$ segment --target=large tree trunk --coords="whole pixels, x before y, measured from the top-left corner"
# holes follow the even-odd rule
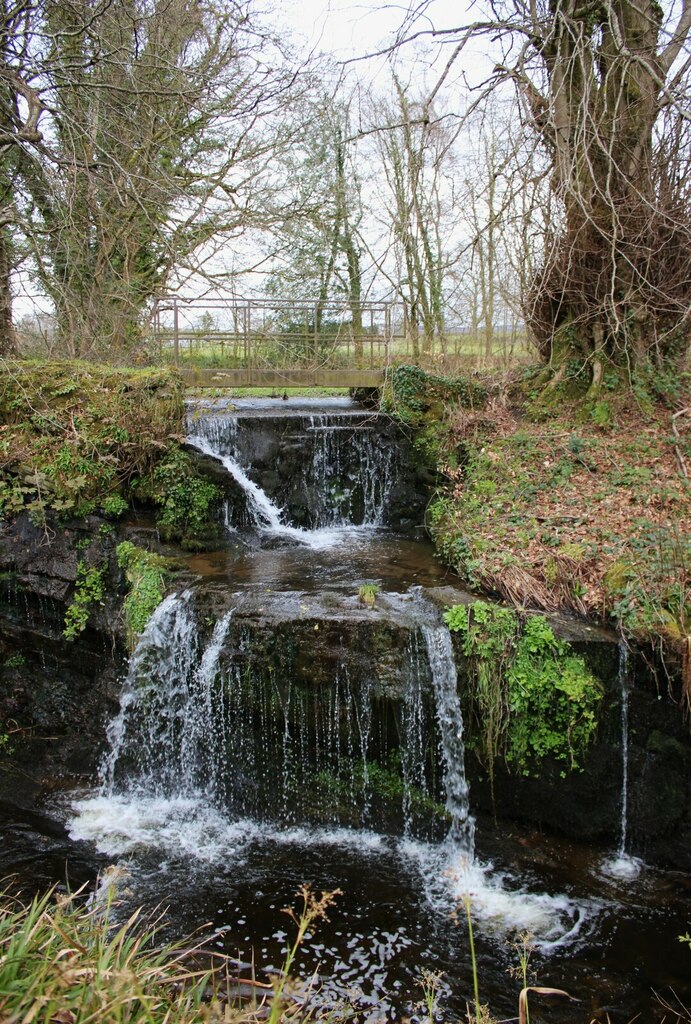
[[[599,20],[585,18],[580,0],[554,0],[552,31],[543,51],[549,84],[548,105],[534,103],[536,122],[553,155],[553,186],[564,204],[565,222],[563,233],[535,282],[526,315],[547,359],[555,360],[575,353],[591,361],[596,373],[603,358],[633,368],[658,352],[673,355],[686,340],[671,328],[683,315],[686,272],[680,273],[680,262],[691,268],[688,240],[688,211],[674,209],[674,198],[656,191],[653,134],[660,107],[660,83],[665,77],[658,49],[663,11],[654,0],[611,0],[602,7]]]

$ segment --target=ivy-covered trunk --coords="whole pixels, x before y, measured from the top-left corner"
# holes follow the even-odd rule
[[[552,5],[550,19],[540,41],[540,54],[549,87],[541,94],[524,80],[519,83],[531,105],[534,122],[553,164],[552,186],[563,205],[564,222],[546,247],[547,257],[528,298],[526,319],[540,342],[544,358],[557,362],[575,355],[591,362],[595,384],[600,382],[603,360],[633,368],[650,360],[661,363],[681,355],[691,336],[687,312],[687,287],[691,266],[688,185],[682,170],[686,128],[677,123],[678,145],[658,124],[666,103],[663,84],[670,53],[661,50],[663,12],[655,0],[613,0],[598,6],[569,1]]]

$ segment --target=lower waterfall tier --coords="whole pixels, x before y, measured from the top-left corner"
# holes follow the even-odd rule
[[[472,858],[472,840],[464,768],[462,727],[453,654],[446,628],[435,622],[440,613],[416,594],[382,596],[377,612],[362,606],[354,597],[347,603],[334,597],[330,614],[304,594],[296,594],[236,595],[225,612],[212,611],[221,593],[210,590],[172,595],[157,610],[133,655],[119,713],[110,726],[111,749],[104,767],[104,785],[108,794],[126,793],[169,798],[201,793],[217,808],[258,821],[373,827],[394,833],[442,838],[454,823]]]

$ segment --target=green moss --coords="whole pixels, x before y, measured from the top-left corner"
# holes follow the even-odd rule
[[[181,434],[183,421],[182,382],[172,371],[119,369],[77,362],[23,362],[6,363],[0,384],[0,517],[9,517],[26,508],[40,522],[48,510],[62,516],[85,516],[100,506],[110,515],[119,516],[127,506],[134,481],[147,477],[163,456],[172,436]]]
[[[215,513],[221,494],[217,486],[198,472],[191,457],[177,445],[173,445],[154,470],[149,480],[139,490],[140,495],[150,498],[158,507],[157,526],[164,539],[178,541],[187,549],[198,550],[218,541],[218,523]]]
[[[445,409],[450,405],[458,405],[468,408],[483,406],[487,398],[487,390],[480,382],[468,377],[449,378],[430,374],[416,366],[398,366],[388,372],[381,398],[381,409],[400,421],[418,429],[426,423],[438,422],[444,418]]]
[[[449,819],[449,813],[445,806],[418,787],[410,785],[407,787],[399,770],[391,766],[384,766],[374,761],[361,762],[344,761],[343,765],[346,772],[346,779],[325,770],[320,771],[316,777],[320,789],[325,790],[335,799],[344,798],[348,800],[352,799],[352,789],[353,785],[360,790],[368,789],[373,796],[385,801],[403,804],[404,800],[408,802],[409,809],[414,813],[431,815],[438,818]]]
[[[469,607],[455,605],[444,615],[449,628],[463,637],[463,653],[468,657],[470,690],[470,725],[476,737],[475,746],[492,779],[494,761],[501,756],[518,772],[527,775],[536,770],[545,757],[554,759],[570,770],[577,769],[597,727],[597,707],[603,695],[602,685],[588,670],[583,659],[573,653],[569,644],[555,636],[547,620],[541,616],[530,616],[522,627],[517,614],[509,609],[479,601]]]
[[[116,549],[118,564],[125,574],[128,587],[128,592],[123,605],[123,611],[127,628],[128,641],[130,648],[134,648],[137,639],[144,629],[153,612],[164,597],[167,577],[167,564],[165,559],[137,547],[129,541],[123,541]]]

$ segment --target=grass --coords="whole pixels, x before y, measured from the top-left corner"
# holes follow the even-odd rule
[[[374,606],[377,594],[380,592],[380,586],[375,583],[364,583],[358,587],[358,595],[360,602],[370,607]]]
[[[497,332],[488,347],[483,336],[450,332],[446,335],[444,352],[438,338],[434,339],[430,351],[418,353],[417,363],[432,372],[449,372],[470,366],[495,366],[505,367],[523,364],[535,358],[526,335]],[[245,367],[249,363],[244,351],[244,335],[220,334],[216,338],[210,333],[187,331],[180,338],[179,365],[184,368],[229,369]],[[277,334],[250,338],[249,349],[252,366],[279,369],[311,365],[314,359],[312,338],[297,337],[289,338]],[[362,366],[409,363],[413,358],[412,341],[395,335],[388,345],[381,336],[373,339],[362,338]],[[353,367],[356,359],[354,344],[349,338],[336,339],[333,335],[325,334],[316,359],[323,368]],[[157,346],[154,338],[152,356],[160,364],[171,363],[175,357],[171,341]],[[422,350],[422,338],[418,344]]]
[[[6,892],[0,896],[0,1018],[4,1024],[147,1024],[250,1024],[269,1019],[269,1023],[335,1019],[333,1008],[313,1010],[305,999],[293,998],[296,983],[290,976],[297,952],[316,922],[325,918],[339,891],[316,893],[303,886],[298,909],[285,909],[297,929],[282,969],[272,984],[257,982],[255,978],[238,978],[232,959],[208,950],[208,940],[161,945],[157,943],[156,922],[146,925],[139,910],[122,923],[115,922],[111,901],[87,903],[82,896],[43,895],[26,904]],[[235,994],[240,990],[250,994],[240,1002]]]
[[[188,950],[172,947],[155,950],[155,928],[142,928],[138,912],[119,927],[111,922],[108,908],[89,907],[75,898],[44,895],[26,906],[6,894],[2,898],[0,922],[0,1017],[6,1022],[49,1021],[64,1024],[100,1022],[118,1024],[134,1021],[150,1023],[191,1021],[197,1017],[211,976],[210,971],[200,971],[189,965]]]
[[[226,398],[263,398],[282,399],[286,393],[290,398],[295,397],[317,398],[322,397],[347,397],[349,393],[349,388],[305,387],[281,389],[266,387],[247,387],[245,388],[193,388],[187,389],[186,394],[194,397],[205,398],[221,397]]]

